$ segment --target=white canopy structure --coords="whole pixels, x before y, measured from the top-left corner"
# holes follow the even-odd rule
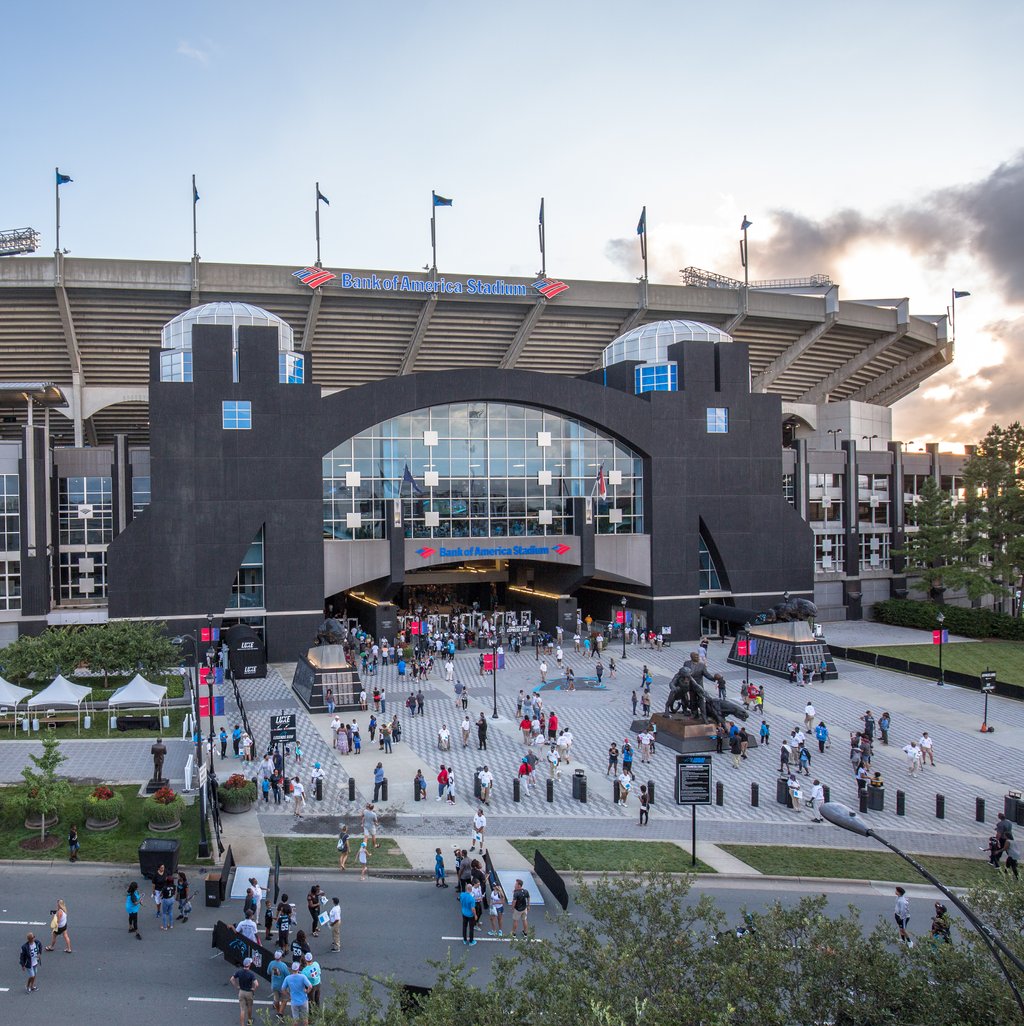
[[[33,692],[29,689],[15,685],[0,676],[0,707],[5,717],[9,709],[11,713],[11,725],[12,730],[17,720],[17,707],[20,702]]]
[[[47,687],[27,701],[28,708],[74,707],[79,717],[81,713],[81,705],[90,693],[92,689],[83,685],[77,685],[68,680],[63,675],[59,675]]]
[[[163,704],[167,691],[167,687],[151,683],[140,674],[136,675],[131,681],[114,692],[108,701],[108,708],[125,707],[158,706]]]

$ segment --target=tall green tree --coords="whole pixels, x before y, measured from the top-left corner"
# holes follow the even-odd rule
[[[932,590],[960,586],[963,582],[963,566],[965,545],[963,520],[949,493],[941,490],[933,478],[929,476],[923,485],[913,510],[913,518],[916,524],[916,530],[907,529],[904,548],[896,553],[907,558],[907,576],[927,580]]]
[[[47,817],[57,814],[70,797],[71,791],[69,782],[57,774],[58,768],[67,758],[60,750],[60,741],[54,736],[42,736],[43,753],[39,756],[30,753],[29,758],[36,769],[26,766],[21,772],[24,782],[19,798],[21,807],[26,815],[38,815],[40,819],[40,840],[45,842]]]
[[[966,507],[968,539],[965,583],[970,597],[977,598],[990,594],[1003,599],[1021,585],[1024,568],[1024,427],[1017,421],[1005,428],[994,424],[964,465],[964,480],[967,493]]]

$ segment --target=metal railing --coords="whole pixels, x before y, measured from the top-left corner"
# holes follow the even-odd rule
[[[683,285],[710,288],[744,288],[744,283],[740,280],[692,266],[680,270]],[[795,278],[758,280],[749,282],[749,288],[755,289],[818,287],[827,287],[833,284],[830,277],[824,274],[815,274],[807,277]]]

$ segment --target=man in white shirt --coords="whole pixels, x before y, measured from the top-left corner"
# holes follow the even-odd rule
[[[912,777],[920,768],[920,752],[916,744],[910,741],[903,749],[905,755],[908,761],[908,771]]]
[[[810,731],[813,729],[816,712],[815,708],[809,700],[805,707],[804,716],[805,730]]]
[[[799,749],[800,745],[804,744],[807,736],[798,728],[794,730],[791,736],[791,746],[795,749]]]
[[[921,769],[929,762],[934,768],[933,742],[928,733],[923,732],[917,744],[920,754]]]
[[[448,659],[445,664],[445,680],[449,683],[454,681],[454,662],[450,659]]]
[[[560,759],[567,764],[570,762],[569,750],[571,742],[571,736],[568,736],[568,730],[562,730],[557,739],[557,745]]]
[[[487,820],[482,807],[479,807],[473,819],[473,833],[470,851],[474,851],[478,843],[482,853],[484,849],[483,837],[485,832]]]
[[[257,944],[258,931],[256,923],[251,912],[235,926],[235,932],[244,936],[254,944]]]
[[[485,805],[489,805],[489,799],[494,780],[493,776],[489,770],[488,766],[485,765],[478,775],[481,789],[481,800]]]
[[[340,951],[341,933],[341,918],[340,899],[336,897],[333,900],[333,904],[328,914],[328,923],[331,929],[332,941],[331,951],[334,952]]]
[[[817,815],[817,811],[824,800],[824,788],[818,779],[814,779],[811,786],[807,792],[807,805],[812,814],[812,822],[820,823],[824,821],[821,817]]]
[[[561,779],[560,759],[556,745],[551,745],[547,757],[549,765],[550,780]]]
[[[540,662],[539,669],[542,683],[546,683],[547,679],[548,665],[545,659]]]
[[[640,747],[641,763],[648,763],[651,759],[651,746],[653,742],[653,737],[649,732],[645,730],[638,735],[638,743]]]
[[[249,883],[253,892],[253,899],[255,903],[254,920],[258,925],[259,920],[260,906],[262,902],[264,893],[262,889],[258,883],[256,877],[251,877]]]

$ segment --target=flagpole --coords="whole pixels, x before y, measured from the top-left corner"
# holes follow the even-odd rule
[[[315,266],[319,268],[322,267],[321,256],[320,221],[319,207],[320,198],[319,182],[315,183],[315,223],[316,245],[316,261]]]
[[[642,218],[644,227],[644,231],[641,235],[641,251],[644,265],[643,276],[645,284],[648,282],[648,258],[647,235],[646,204],[642,211]]]
[[[432,189],[431,216],[430,226],[431,232],[432,259],[431,272],[432,278],[436,279],[437,270],[436,249],[436,194]]]
[[[192,176],[192,189],[193,211],[192,219],[193,225],[193,260],[198,260],[199,258],[197,247],[197,205],[196,198],[197,194],[196,185],[196,177],[194,173]]]
[[[545,230],[545,201],[542,196],[540,207],[539,225],[538,226],[540,250],[542,261],[542,265],[540,275],[541,278],[546,278],[546,263]]]
[[[745,287],[749,287],[748,243],[748,231],[749,223],[746,215],[744,215],[743,220],[742,261],[744,272],[744,283]]]
[[[60,176],[59,167],[55,167],[55,210],[56,232],[56,244],[55,253],[60,254],[60,205],[59,178]]]

